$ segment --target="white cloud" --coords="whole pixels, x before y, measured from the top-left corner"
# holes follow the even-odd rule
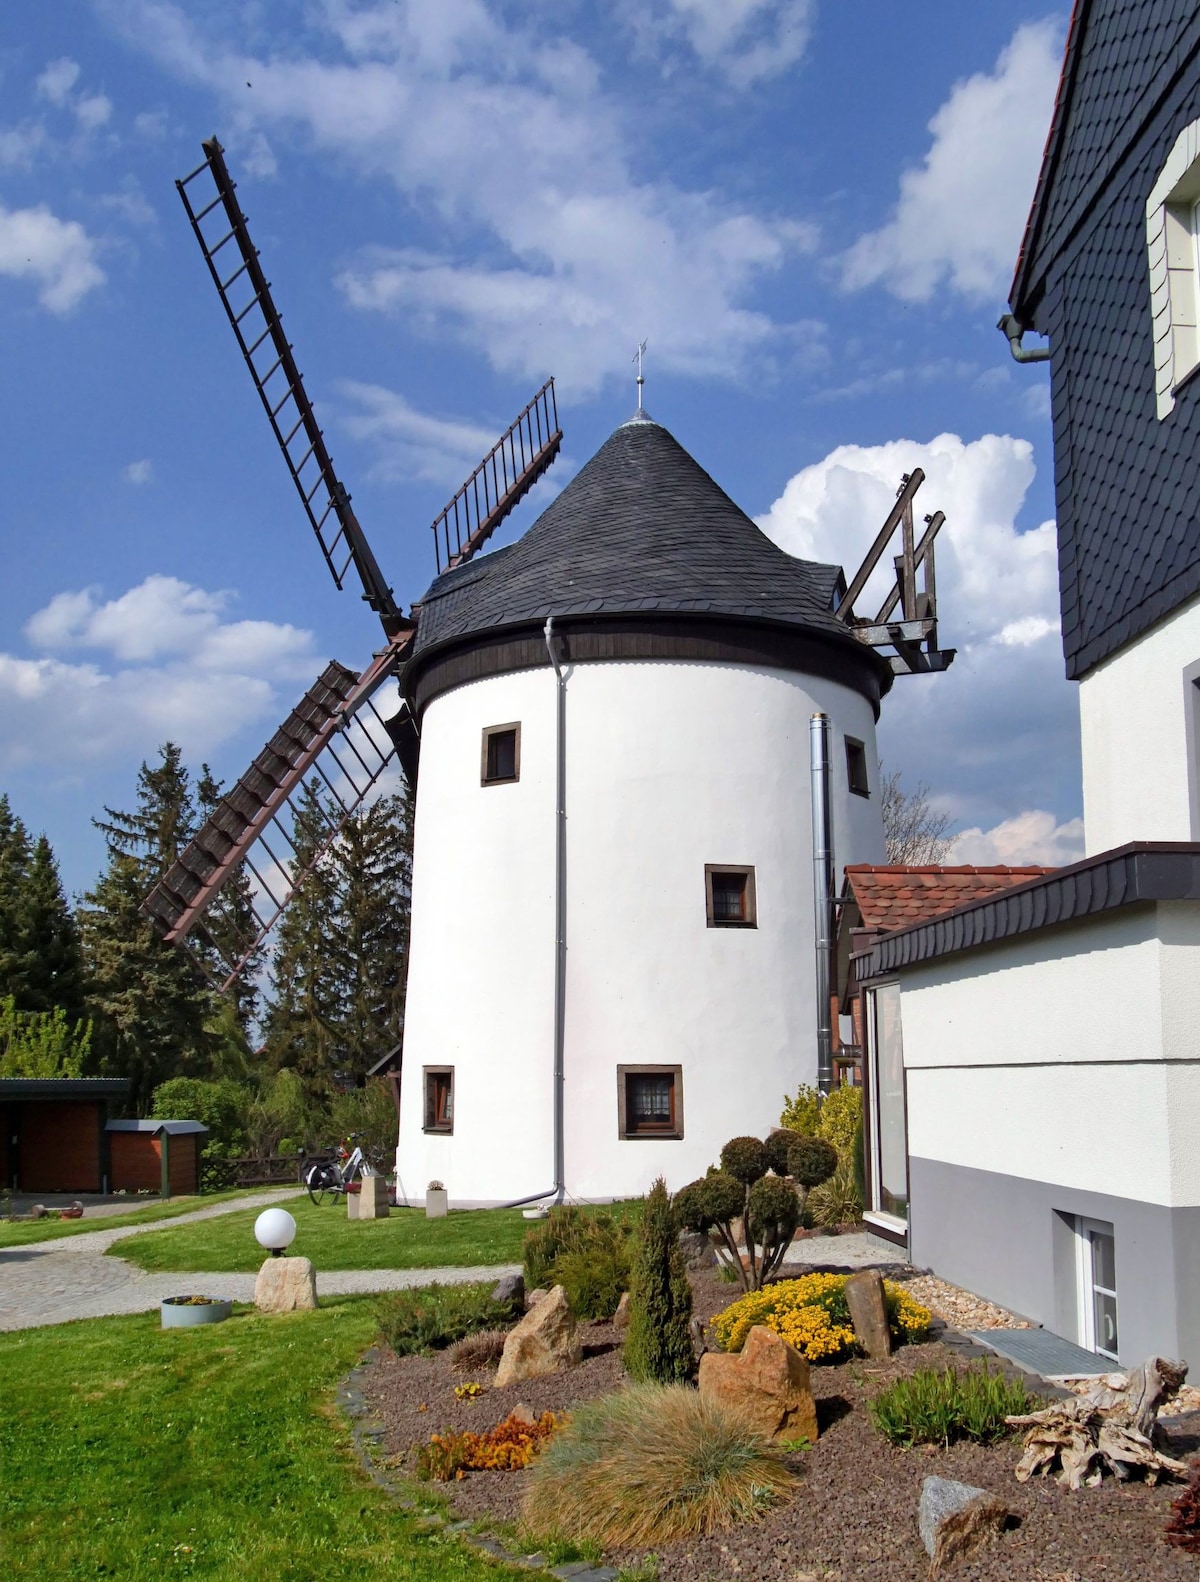
[[[955,838],[945,859],[946,863],[979,866],[1009,865],[1063,866],[1083,859],[1084,853],[1084,828],[1082,818],[1077,817],[1060,823],[1053,814],[1042,810],[1029,810],[1012,817],[985,831],[977,827],[962,831]]]
[[[850,290],[880,282],[900,300],[926,302],[945,283],[972,300],[1002,299],[1014,268],[1024,223],[1033,197],[1060,69],[1061,29],[1057,19],[1020,26],[990,74],[980,73],[956,84],[929,124],[933,140],[922,164],[901,175],[899,200],[886,225],[861,237],[845,256],[843,281]]]
[[[458,420],[432,417],[413,408],[402,395],[377,384],[343,381],[337,386],[341,394],[359,407],[359,412],[343,417],[343,425],[354,437],[369,442],[377,453],[376,474],[382,478],[417,477],[457,487],[495,443],[503,427],[492,430]]]
[[[475,0],[431,7],[419,0],[359,6],[328,0],[321,13],[342,58],[258,56],[197,33],[183,10],[163,0],[132,0],[117,11],[130,37],[178,75],[211,88],[231,122],[230,161],[242,162],[253,138],[300,127],[317,147],[369,177],[386,176],[419,211],[433,215],[449,240],[436,256],[390,251],[363,256],[343,272],[340,285],[355,307],[401,313],[433,335],[450,335],[483,352],[498,369],[540,379],[551,366],[577,395],[593,391],[609,373],[625,375],[635,339],[650,336],[660,368],[689,374],[739,374],[753,355],[761,372],[789,332],[748,302],[759,282],[817,243],[812,225],[756,215],[715,196],[636,176],[619,105],[607,95],[592,57],[561,36],[548,41],[535,16],[509,23]],[[792,326],[790,356],[811,327]]]
[[[901,475],[921,465],[927,478],[916,498],[916,517],[941,509],[947,517],[935,545],[941,645],[959,650],[952,668],[942,675],[898,678],[882,709],[880,740],[883,757],[912,784],[925,780],[938,804],[958,820],[988,827],[1035,805],[1059,808],[1061,817],[1073,813],[1079,804],[1079,749],[1076,689],[1064,679],[1059,637],[1056,536],[1052,521],[1018,532],[1017,521],[1035,471],[1028,441],[990,434],[971,442],[945,433],[925,444],[902,440],[874,447],[844,446],[794,476],[759,524],[782,546],[795,554],[842,564],[852,576],[894,502]],[[878,570],[857,604],[859,614],[875,614],[892,576]]]
[[[140,459],[129,464],[123,469],[122,476],[126,481],[136,486],[141,486],[150,482],[153,475],[153,463],[148,459]]]
[[[73,309],[89,291],[103,283],[106,277],[95,259],[95,242],[78,222],[60,220],[43,205],[31,209],[9,210],[0,205],[0,274],[16,278],[33,278],[39,285],[38,300],[50,311],[61,314]]]
[[[74,113],[84,131],[93,131],[106,124],[110,120],[112,113],[112,103],[104,94],[96,94],[79,98],[72,106]]]
[[[0,168],[28,170],[32,165],[35,157],[43,147],[46,141],[44,128],[37,122],[28,122],[20,126],[0,130]]]
[[[661,56],[669,45],[683,40],[703,65],[726,76],[735,87],[747,89],[759,81],[782,74],[800,61],[809,42],[816,0],[635,0],[625,7],[626,18],[642,46]],[[667,70],[676,69],[677,62],[669,59],[663,63]]]
[[[67,103],[71,92],[80,76],[81,68],[74,60],[64,57],[50,63],[36,80],[35,89],[39,96],[60,107]]]
[[[26,622],[26,637],[44,654],[34,659],[0,652],[0,769],[51,768],[111,761],[149,752],[168,737],[181,743],[190,756],[204,756],[256,721],[268,727],[289,708],[321,667],[309,632],[285,624],[224,618],[232,595],[208,592],[171,577],[158,575],[106,602],[94,588],[59,594]],[[92,650],[95,658],[60,657],[73,650]]]

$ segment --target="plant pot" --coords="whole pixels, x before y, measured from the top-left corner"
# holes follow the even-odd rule
[[[436,1218],[445,1217],[448,1212],[448,1191],[444,1188],[428,1188],[426,1195],[426,1212],[427,1218]]]
[[[163,1299],[160,1306],[162,1328],[194,1327],[222,1322],[230,1316],[232,1309],[232,1299],[208,1298],[200,1303],[181,1297]]]

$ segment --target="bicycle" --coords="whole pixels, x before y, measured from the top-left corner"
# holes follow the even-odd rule
[[[338,1145],[334,1156],[310,1159],[303,1167],[302,1178],[312,1202],[318,1206],[339,1196],[345,1196],[349,1186],[356,1177],[365,1178],[378,1173],[365,1155],[361,1146],[356,1145],[351,1152],[346,1143],[355,1143],[358,1134],[352,1134],[345,1142]]]

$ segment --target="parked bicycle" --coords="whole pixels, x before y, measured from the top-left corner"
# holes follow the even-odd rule
[[[345,1196],[350,1185],[356,1178],[361,1179],[378,1174],[356,1141],[359,1134],[351,1134],[347,1141],[338,1145],[332,1156],[324,1156],[306,1161],[302,1171],[302,1179],[314,1204],[320,1205],[339,1196]],[[355,1143],[352,1152],[348,1145]]]

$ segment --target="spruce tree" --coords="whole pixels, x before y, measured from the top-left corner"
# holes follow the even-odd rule
[[[75,919],[62,887],[57,864],[48,839],[41,834],[35,844],[17,907],[18,933],[18,957],[16,974],[6,987],[21,1011],[50,1012],[60,1008],[71,1021],[84,1016],[84,975],[79,935]]]
[[[252,884],[245,867],[241,865],[223,887],[195,931],[197,947],[206,953],[212,978],[220,983],[251,946],[259,931],[252,904]],[[243,1034],[248,1034],[258,1014],[260,998],[260,982],[266,955],[263,945],[254,948],[227,994],[233,1005]],[[208,765],[204,763],[196,785],[197,825],[207,820],[220,802],[223,785],[213,775]]]
[[[624,1362],[629,1375],[636,1380],[668,1384],[686,1381],[694,1375],[696,1364],[690,1329],[692,1294],[678,1238],[678,1224],[662,1177],[656,1180],[646,1201],[634,1253],[630,1284],[630,1321],[624,1348]]]
[[[23,823],[13,812],[7,795],[0,794],[0,996],[11,994],[17,997],[18,962],[23,953],[21,913],[22,903],[29,872],[31,849],[28,833]]]

